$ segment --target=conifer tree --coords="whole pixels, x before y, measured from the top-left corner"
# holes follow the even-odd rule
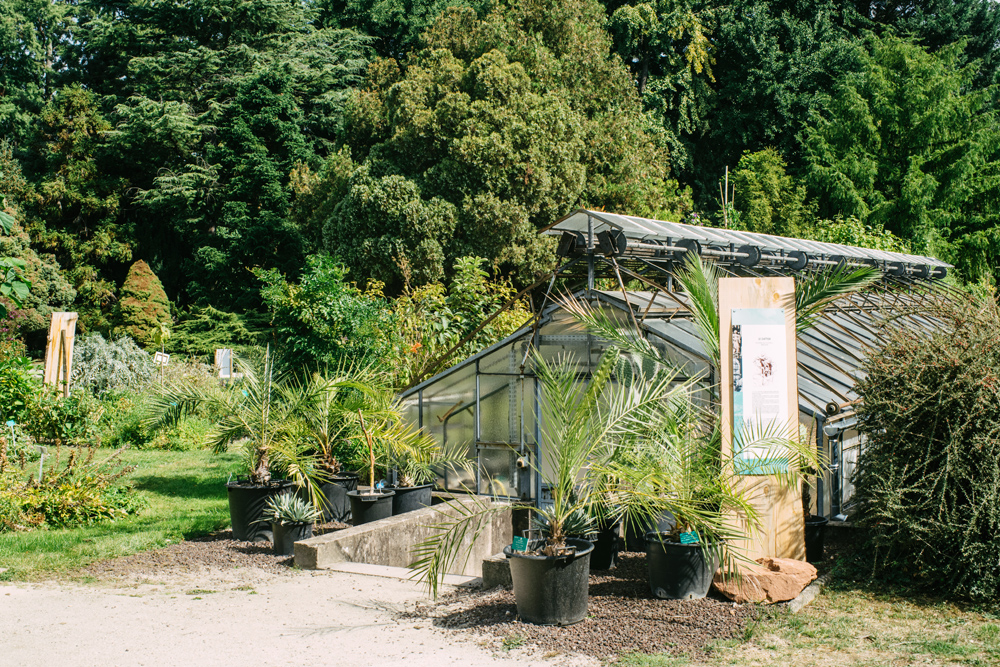
[[[139,260],[132,265],[121,290],[120,298],[116,310],[116,335],[127,335],[134,339],[140,346],[147,347],[153,345],[153,336],[161,323],[170,321],[170,304],[160,281],[145,261]]]

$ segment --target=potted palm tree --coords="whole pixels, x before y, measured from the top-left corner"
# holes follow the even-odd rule
[[[285,556],[294,554],[294,543],[312,537],[315,521],[321,516],[321,512],[311,503],[297,495],[287,494],[273,497],[269,499],[265,509],[264,517],[259,521],[271,523],[273,538],[273,548],[275,555]]]
[[[309,453],[303,438],[301,415],[304,408],[313,398],[310,394],[298,391],[288,371],[280,367],[273,351],[269,347],[235,359],[234,365],[243,376],[240,380],[225,387],[206,389],[195,386],[168,385],[152,400],[146,422],[151,429],[175,424],[183,416],[201,408],[208,408],[209,413],[218,416],[211,442],[214,451],[223,452],[234,446],[238,449],[244,474],[226,483],[234,539],[249,541],[271,541],[273,536],[269,523],[260,521],[269,500],[274,496],[289,493],[296,486],[307,488],[315,495],[316,457]],[[276,479],[275,471],[285,477]]]
[[[351,503],[352,521],[355,526],[386,518],[392,516],[392,503],[393,491],[387,491],[377,488],[376,481],[377,447],[360,408],[357,413],[366,444],[368,457],[368,480],[369,484],[367,490],[357,490],[348,492],[348,497]]]
[[[685,391],[686,382],[679,382],[676,373],[664,372],[641,378],[627,387],[616,387],[612,377],[619,353],[614,348],[603,355],[589,383],[580,382],[576,366],[569,357],[547,360],[536,354],[532,359],[541,388],[540,415],[544,463],[535,467],[550,491],[551,504],[534,510],[531,538],[522,550],[509,545],[504,552],[510,562],[518,615],[525,621],[546,625],[569,625],[585,618],[588,607],[588,582],[592,544],[586,540],[569,536],[593,534],[595,518],[614,505],[637,516],[661,509],[642,494],[621,495],[608,502],[613,492],[615,451],[649,435],[648,424],[657,422],[656,413],[669,405],[675,396]],[[413,568],[435,596],[446,566],[461,553],[464,540],[479,531],[492,514],[510,509],[480,500],[471,509],[455,503],[453,516],[439,523],[435,534],[413,548]]]
[[[739,484],[732,456],[722,456],[721,420],[711,399],[705,408],[693,402],[690,392],[671,409],[657,413],[662,421],[650,427],[659,430],[659,437],[639,440],[621,454],[612,474],[619,479],[619,495],[634,496],[670,513],[674,522],[670,531],[653,530],[644,535],[652,592],[659,597],[682,598],[705,597],[719,563],[726,560],[726,572],[733,572],[742,555],[736,545],[748,538],[761,522],[750,500],[750,487]],[[675,277],[687,295],[692,316],[709,362],[717,369],[719,364],[718,270],[693,255]],[[783,485],[797,485],[805,472],[818,466],[817,453],[806,441],[748,423],[744,431],[733,435],[739,450],[780,451],[781,455],[770,461],[760,461]],[[797,332],[814,325],[827,303],[867,286],[877,279],[878,272],[867,267],[852,271],[842,266],[801,283],[796,290]],[[563,305],[592,332],[650,364],[668,366],[673,363],[637,331],[578,300],[567,297]],[[700,387],[713,399],[718,396],[719,386],[702,383]],[[629,516],[627,520],[638,526],[650,513],[649,506],[642,517]]]

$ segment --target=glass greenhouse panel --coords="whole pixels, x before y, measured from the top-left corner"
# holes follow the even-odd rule
[[[521,420],[521,379],[517,376],[500,376],[480,375],[479,428],[480,426],[479,441],[489,443],[503,443],[516,444],[520,442]]]
[[[485,447],[480,449],[480,476],[479,493],[501,497],[519,497],[517,486],[517,453],[509,448],[501,447]]]

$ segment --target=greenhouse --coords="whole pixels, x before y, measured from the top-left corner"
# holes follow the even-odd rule
[[[580,209],[541,231],[558,239],[559,267],[518,296],[529,300],[534,317],[511,336],[402,393],[408,418],[434,436],[444,446],[466,448],[477,464],[467,471],[443,471],[437,484],[445,490],[466,490],[543,504],[548,493],[531,463],[541,460],[538,448],[541,428],[535,417],[540,392],[531,367],[531,349],[546,358],[568,353],[578,365],[581,379],[585,379],[608,345],[581,328],[559,302],[567,293],[605,308],[627,326],[633,326],[688,373],[710,377],[713,371],[693,325],[684,293],[675,286],[674,274],[689,252],[714,262],[723,275],[742,277],[789,276],[803,278],[840,265],[866,265],[881,269],[881,279],[868,290],[835,300],[824,312],[816,325],[797,336],[799,421],[831,462],[818,484],[815,514],[834,517],[848,513],[852,491],[849,481],[861,446],[853,410],[857,397],[853,389],[868,347],[876,344],[882,327],[906,327],[925,332],[936,326],[927,311],[932,300],[952,289],[942,281],[951,266],[937,259],[808,240],[702,227]]]

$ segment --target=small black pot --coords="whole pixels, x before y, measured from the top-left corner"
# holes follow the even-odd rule
[[[386,518],[392,516],[392,503],[393,491],[385,491],[374,493],[355,491],[348,491],[347,495],[351,503],[352,523],[356,526]]]
[[[584,536],[575,535],[571,537],[589,540],[595,547],[591,554],[590,565],[590,570],[609,570],[616,567],[619,553],[622,544],[622,540],[619,536],[621,522],[616,522],[611,525],[602,522],[598,526],[598,530],[594,533]]]
[[[295,483],[284,480],[275,480],[266,485],[251,484],[243,480],[227,483],[229,507],[234,540],[260,542],[271,542],[273,537],[270,524],[262,520],[268,500],[272,497],[289,493]]]
[[[586,540],[567,538],[567,545],[576,547],[575,555],[552,557],[514,553],[509,546],[504,548],[504,554],[509,559],[514,592],[518,614],[522,620],[536,624],[565,626],[579,622],[586,617],[588,608],[590,559],[594,546]]]
[[[283,556],[294,555],[294,542],[312,538],[314,523],[298,523],[282,524],[279,522],[272,522],[271,525],[273,533],[273,549],[275,555]]]
[[[392,499],[392,514],[393,516],[427,507],[431,505],[433,484],[426,484],[426,485],[407,487],[388,487],[387,490],[392,490],[395,494]]]
[[[330,480],[319,485],[319,489],[322,496],[322,521],[326,522],[335,521],[343,523],[351,523],[351,504],[346,494],[357,489],[359,477],[358,473],[349,473],[345,472],[333,475]]]
[[[702,550],[702,544],[684,544],[666,541],[668,534],[651,531],[645,535],[646,550],[649,573],[650,588],[655,597],[663,599],[696,599],[705,597],[712,583],[714,574],[718,567],[718,555]]]
[[[806,558],[807,562],[821,562],[824,558],[824,544],[825,528],[829,520],[827,517],[811,515],[805,519],[805,536]]]

